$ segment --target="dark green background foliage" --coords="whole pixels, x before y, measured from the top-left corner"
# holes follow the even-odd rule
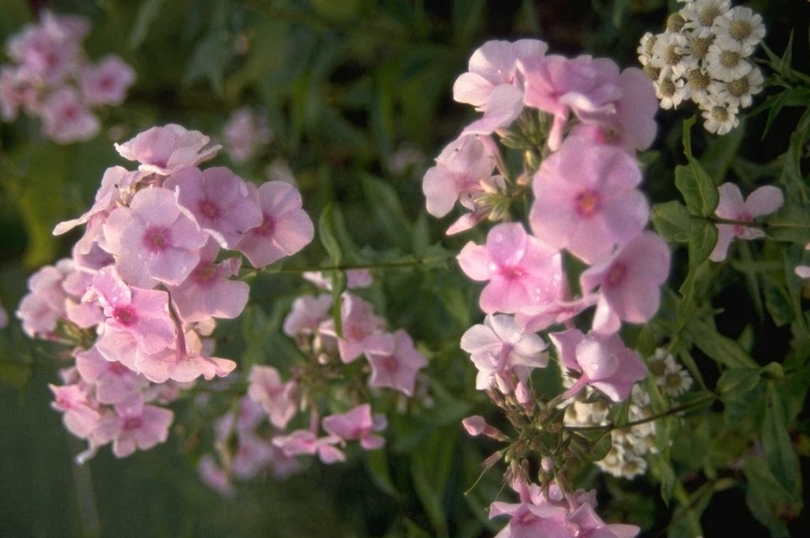
[[[36,119],[0,125],[0,301],[12,313],[32,269],[67,255],[79,232],[56,239],[50,233],[55,223],[82,213],[92,199],[105,167],[124,163],[112,146],[155,124],[175,123],[216,136],[230,111],[248,103],[266,109],[276,139],[259,158],[237,167],[223,154],[212,163],[230,166],[246,179],[265,180],[264,167],[277,156],[290,162],[313,221],[324,215],[317,240],[289,265],[297,267],[341,263],[385,263],[424,258],[422,267],[382,272],[367,297],[392,328],[406,327],[430,359],[432,406],[412,405],[409,413],[399,413],[393,399],[379,403],[391,422],[386,450],[354,456],[347,464],[328,467],[316,464],[285,482],[263,477],[239,486],[236,500],[224,500],[201,484],[193,467],[198,457],[210,449],[212,409],[201,412],[190,398],[174,406],[177,419],[169,444],[117,461],[105,447],[87,466],[74,466],[73,457],[84,447],[61,426],[59,414],[48,407],[63,349],[26,339],[15,324],[0,333],[0,537],[125,536],[186,537],[491,537],[503,524],[487,521],[485,507],[502,494],[501,467],[491,470],[465,495],[479,477],[482,461],[499,446],[469,439],[458,424],[465,415],[492,413],[492,405],[474,389],[474,368],[457,346],[462,332],[481,319],[476,286],[460,276],[451,258],[467,240],[481,241],[481,230],[450,240],[442,235],[452,218],[436,221],[425,214],[420,178],[442,147],[457,136],[475,112],[452,101],[452,85],[475,49],[490,38],[540,37],[554,53],[611,56],[623,67],[634,66],[637,41],[645,31],[660,32],[669,7],[664,0],[251,0],[34,1],[0,0],[0,40],[20,30],[41,7],[90,17],[94,28],[84,44],[91,60],[114,51],[133,65],[139,77],[124,106],[105,112],[102,134],[87,143],[59,147],[42,139]],[[749,189],[783,175],[783,188],[801,188],[805,136],[791,135],[809,99],[788,69],[782,74],[790,86],[766,90],[774,99],[743,128],[720,140],[694,134],[692,162],[683,159],[682,114],[663,114],[657,145],[642,158],[647,165],[645,187],[655,207],[654,227],[672,243],[684,243],[675,253],[670,290],[664,299],[661,320],[630,335],[638,347],[676,330],[690,346],[707,386],[716,387],[722,403],[682,425],[679,440],[652,465],[653,478],[622,481],[585,468],[579,477],[583,487],[599,487],[602,516],[643,526],[645,536],[728,535],[728,509],[748,535],[782,535],[806,522],[794,452],[810,454],[806,405],[808,337],[795,333],[804,320],[799,279],[772,272],[784,256],[795,267],[810,237],[773,219],[775,239],[797,243],[778,252],[761,243],[741,246],[733,270],[704,261],[708,253],[687,213],[711,215],[714,206],[702,196],[729,177]],[[219,355],[236,359],[244,372],[254,363],[282,365],[296,356],[293,344],[277,333],[294,297],[305,289],[297,275],[273,274],[257,277],[243,321],[221,323]],[[768,23],[768,46],[781,57],[795,25],[792,68],[808,73],[807,1],[751,1]],[[389,166],[391,155],[404,147],[423,155],[407,172]],[[758,438],[769,457],[740,459]],[[681,361],[692,357],[684,344]],[[787,209],[783,221],[796,222]]]

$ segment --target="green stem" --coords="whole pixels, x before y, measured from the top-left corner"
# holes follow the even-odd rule
[[[675,414],[695,408],[714,401],[718,398],[713,394],[709,394],[692,402],[679,406],[674,407],[662,413],[634,421],[628,422],[623,425],[610,424],[598,426],[574,427],[564,427],[564,430],[581,432],[584,431],[600,431],[604,430],[611,431],[617,429],[621,429],[628,428],[650,422]]]
[[[431,265],[440,262],[445,264],[455,257],[453,256],[434,256],[436,257],[418,258],[395,262],[371,263],[347,264],[341,264],[329,266],[320,266],[271,269],[251,269],[245,272],[242,277],[254,275],[264,270],[266,272],[270,274],[301,274],[305,272],[336,271],[343,271],[365,269],[397,269]]]
[[[714,224],[721,224],[754,228],[763,230],[767,227],[765,223],[759,223],[752,221],[742,221],[711,216],[707,217],[689,214],[690,219],[705,221]]]

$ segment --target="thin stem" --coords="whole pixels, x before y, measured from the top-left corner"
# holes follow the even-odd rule
[[[689,214],[689,218],[696,220],[699,220],[715,224],[721,224],[754,228],[762,230],[766,229],[766,224],[752,221],[745,221],[721,218],[713,216],[707,217]]]
[[[571,427],[565,426],[564,429],[570,431],[575,431],[579,432],[586,431],[599,431],[604,430],[611,431],[617,429],[621,429],[628,428],[657,420],[661,418],[689,410],[714,401],[718,398],[713,393],[689,403],[679,406],[674,407],[665,412],[638,420],[628,422],[623,425],[610,424],[597,426],[577,427]]]
[[[328,266],[322,266],[270,269],[252,269],[245,272],[242,276],[249,276],[264,271],[270,274],[301,274],[307,272],[334,271],[343,271],[365,269],[391,269],[406,268],[430,265],[439,262],[446,263],[454,257],[452,256],[435,256],[437,257],[420,258],[416,258],[409,260],[394,262],[349,264],[343,264]]]

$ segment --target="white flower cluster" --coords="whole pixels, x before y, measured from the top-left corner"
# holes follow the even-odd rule
[[[748,59],[765,34],[765,28],[761,16],[746,7],[730,7],[730,0],[685,0],[683,8],[668,17],[666,32],[655,35],[648,32],[642,37],[638,52],[644,71],[654,82],[661,107],[665,109],[675,108],[684,101],[691,100],[702,110],[705,130],[713,133],[725,134],[738,125],[739,109],[751,106],[753,96],[761,91],[764,81],[761,71]]]
[[[647,453],[657,453],[656,440],[656,421],[649,421],[629,427],[611,430],[612,447],[605,457],[595,464],[603,471],[618,477],[631,479],[646,472],[648,465],[645,457]],[[653,357],[648,360],[648,367],[661,391],[672,398],[678,397],[690,388],[693,382],[688,372],[675,361],[674,357],[662,349],[658,349]],[[594,399],[594,392],[590,391],[587,395],[583,392],[566,408],[565,426],[596,426],[608,424],[608,405],[603,399]],[[628,422],[635,422],[650,418],[654,415],[650,401],[650,395],[638,384],[633,387],[628,413]]]

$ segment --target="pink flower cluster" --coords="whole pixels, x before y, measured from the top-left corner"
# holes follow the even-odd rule
[[[660,290],[669,273],[670,253],[665,241],[646,229],[650,207],[639,187],[642,175],[635,151],[647,149],[655,139],[657,102],[653,86],[639,69],[620,70],[612,60],[582,56],[573,59],[547,54],[547,45],[533,39],[513,43],[493,41],[484,44],[470,58],[469,71],[458,78],[454,87],[455,100],[472,105],[484,115],[472,123],[442,153],[425,176],[423,186],[429,212],[439,218],[449,213],[457,201],[468,211],[448,229],[449,234],[472,228],[484,220],[505,221],[490,228],[484,244],[468,243],[457,256],[462,270],[472,280],[486,283],[478,303],[487,316],[484,324],[471,327],[460,340],[478,370],[477,389],[489,391],[494,401],[531,413],[538,408],[528,379],[532,370],[548,365],[547,345],[537,333],[563,323],[567,330],[549,333],[564,373],[574,379],[571,387],[553,400],[552,409],[587,388],[616,403],[627,399],[635,383],[646,376],[646,366],[637,353],[626,347],[618,333],[622,323],[645,323],[659,310]],[[512,520],[498,538],[535,535],[574,536],[634,536],[639,530],[606,526],[594,513],[592,504],[560,498],[556,503],[540,497],[539,488],[522,484],[520,505],[493,504],[490,515],[512,515]],[[530,191],[533,196],[528,216],[529,232],[521,222],[509,222],[509,205]],[[525,149],[524,170],[510,172],[500,146],[512,147],[517,140]],[[464,422],[469,432],[504,440],[509,438],[476,416]],[[580,274],[576,296],[562,263],[570,255],[587,266]],[[589,333],[574,329],[573,318],[591,307],[595,307]]]
[[[539,486],[519,481],[513,481],[512,487],[519,495],[519,503],[494,502],[490,507],[490,518],[504,516],[511,518],[506,527],[497,534],[495,538],[527,538],[531,536],[547,536],[557,538],[595,537],[604,538],[633,538],[640,532],[640,528],[632,525],[620,524],[606,524],[596,513],[596,491],[585,492],[580,490],[566,498],[560,488],[553,484],[545,494]]]
[[[10,37],[6,44],[6,53],[15,64],[0,66],[0,117],[7,122],[15,121],[21,108],[30,116],[41,118],[45,136],[60,144],[87,140],[98,134],[100,123],[92,109],[107,105],[116,106],[124,102],[128,90],[136,78],[134,70],[118,56],[109,54],[93,65],[85,56],[81,42],[90,30],[90,23],[83,17],[68,15],[57,15],[45,10],[39,24],[25,26],[20,32]]]
[[[257,152],[269,144],[272,139],[272,133],[268,125],[266,115],[260,112],[256,112],[247,105],[236,110],[231,114],[223,128],[222,136],[225,151],[234,163],[241,164],[253,158]]]
[[[237,318],[246,306],[250,287],[237,279],[242,259],[224,254],[229,251],[243,254],[257,268],[299,251],[314,238],[313,224],[302,208],[300,193],[288,183],[270,181],[256,188],[223,167],[197,168],[200,163],[214,156],[219,147],[208,147],[209,137],[174,124],[148,130],[116,148],[122,156],[139,164],[136,172],[117,166],[106,170],[93,207],[81,217],[57,225],[54,234],[62,234],[84,223],[87,229],[73,248],[73,257],[39,270],[29,280],[30,293],[22,299],[17,313],[28,336],[62,341],[60,334],[81,331],[93,341],[74,351],[86,406],[94,410],[98,404],[118,405],[122,382],[131,390],[122,395],[128,397],[167,382],[184,383],[228,375],[237,365],[233,361],[213,356],[213,341],[206,338],[213,332],[217,318]],[[103,367],[128,381],[116,380],[114,401],[110,400],[97,371]],[[100,362],[92,373],[85,373],[78,364],[86,354]],[[96,441],[92,428],[80,431],[90,434],[91,447]],[[100,419],[101,413],[82,415]]]

